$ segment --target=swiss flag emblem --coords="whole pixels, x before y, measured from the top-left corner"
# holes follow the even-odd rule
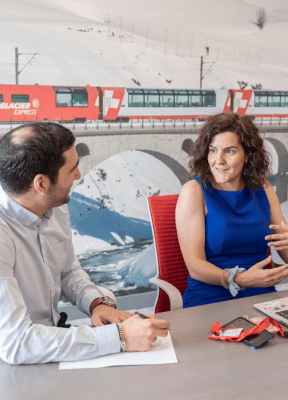
[[[109,117],[111,120],[115,120],[118,116],[119,112],[124,96],[125,92],[125,88],[112,88],[103,87],[101,88],[103,95],[103,119],[108,121]]]
[[[240,115],[245,115],[252,95],[252,90],[233,90],[234,98],[233,106],[233,110],[232,111],[237,113]],[[231,96],[229,91],[228,94],[225,105],[223,111],[223,112],[230,111],[231,109]]]

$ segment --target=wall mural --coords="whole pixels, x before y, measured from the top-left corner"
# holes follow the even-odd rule
[[[146,199],[149,196],[179,193],[182,185],[176,175],[159,159],[142,151],[133,151],[118,154],[106,160],[90,170],[84,177],[72,193],[68,204],[70,215],[74,249],[83,268],[97,285],[102,285],[113,291],[116,296],[141,293],[157,289],[149,282],[149,278],[154,276],[156,272],[155,252]],[[61,300],[65,302],[64,296]]]
[[[130,150],[111,157],[91,169],[82,179],[78,185],[73,191],[68,205],[70,214],[74,248],[82,266],[96,284],[104,286],[113,291],[116,296],[122,296],[153,291],[157,288],[149,282],[149,278],[156,275],[156,264],[155,253],[146,197],[151,196],[179,193],[187,177],[187,172],[184,167],[170,157],[155,151],[142,151]],[[272,172],[271,182],[276,192],[279,178],[279,171],[287,170],[287,152],[285,146],[274,139],[268,139],[264,141],[272,159]],[[79,157],[89,156],[90,152],[88,146],[80,142],[76,147]],[[185,139],[182,145],[182,150],[189,154],[193,145],[192,139]],[[281,202],[287,201],[287,181],[285,173],[285,190],[281,192]],[[62,295],[61,302],[68,303]]]

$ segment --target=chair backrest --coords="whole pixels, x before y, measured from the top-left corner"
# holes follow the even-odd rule
[[[148,201],[154,238],[158,268],[158,278],[168,282],[175,286],[180,292],[182,297],[187,287],[188,271],[184,261],[178,240],[175,221],[175,210],[177,201],[179,195],[164,195],[162,196],[156,196],[148,197]],[[158,300],[155,309],[156,313],[168,311],[170,310],[170,302],[166,293],[161,288],[159,291]]]

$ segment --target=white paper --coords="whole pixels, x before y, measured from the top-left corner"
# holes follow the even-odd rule
[[[151,345],[151,349],[146,352],[122,352],[82,361],[64,362],[59,363],[59,370],[68,369],[97,368],[107,367],[111,366],[136,365],[163,364],[178,363],[169,331],[167,337],[158,337],[156,342]]]

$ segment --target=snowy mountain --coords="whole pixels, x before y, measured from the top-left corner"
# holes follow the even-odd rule
[[[199,88],[200,56],[204,56],[204,74],[203,88],[238,88],[238,81],[246,81],[249,88],[259,82],[264,89],[287,90],[288,54],[285,50],[288,39],[288,3],[284,0],[224,0],[220,2],[209,0],[194,1],[180,0],[148,0],[144,2],[140,0],[115,2],[115,0],[25,0],[1,1],[0,83],[15,83],[15,46],[19,52],[19,70],[23,69],[19,76],[19,83],[31,84],[115,86],[136,87],[135,81],[139,81],[142,87],[150,87]],[[261,32],[256,25],[256,13],[259,7],[266,7],[267,23]]]
[[[177,177],[161,162],[152,156],[140,151],[128,151],[112,157],[99,164],[88,173],[74,190],[68,204],[71,220],[71,225],[73,232],[73,242],[76,254],[79,255],[88,251],[103,249],[115,249],[115,246],[120,246],[145,239],[152,238],[152,234],[147,205],[147,197],[153,195],[180,193],[181,184]]]

